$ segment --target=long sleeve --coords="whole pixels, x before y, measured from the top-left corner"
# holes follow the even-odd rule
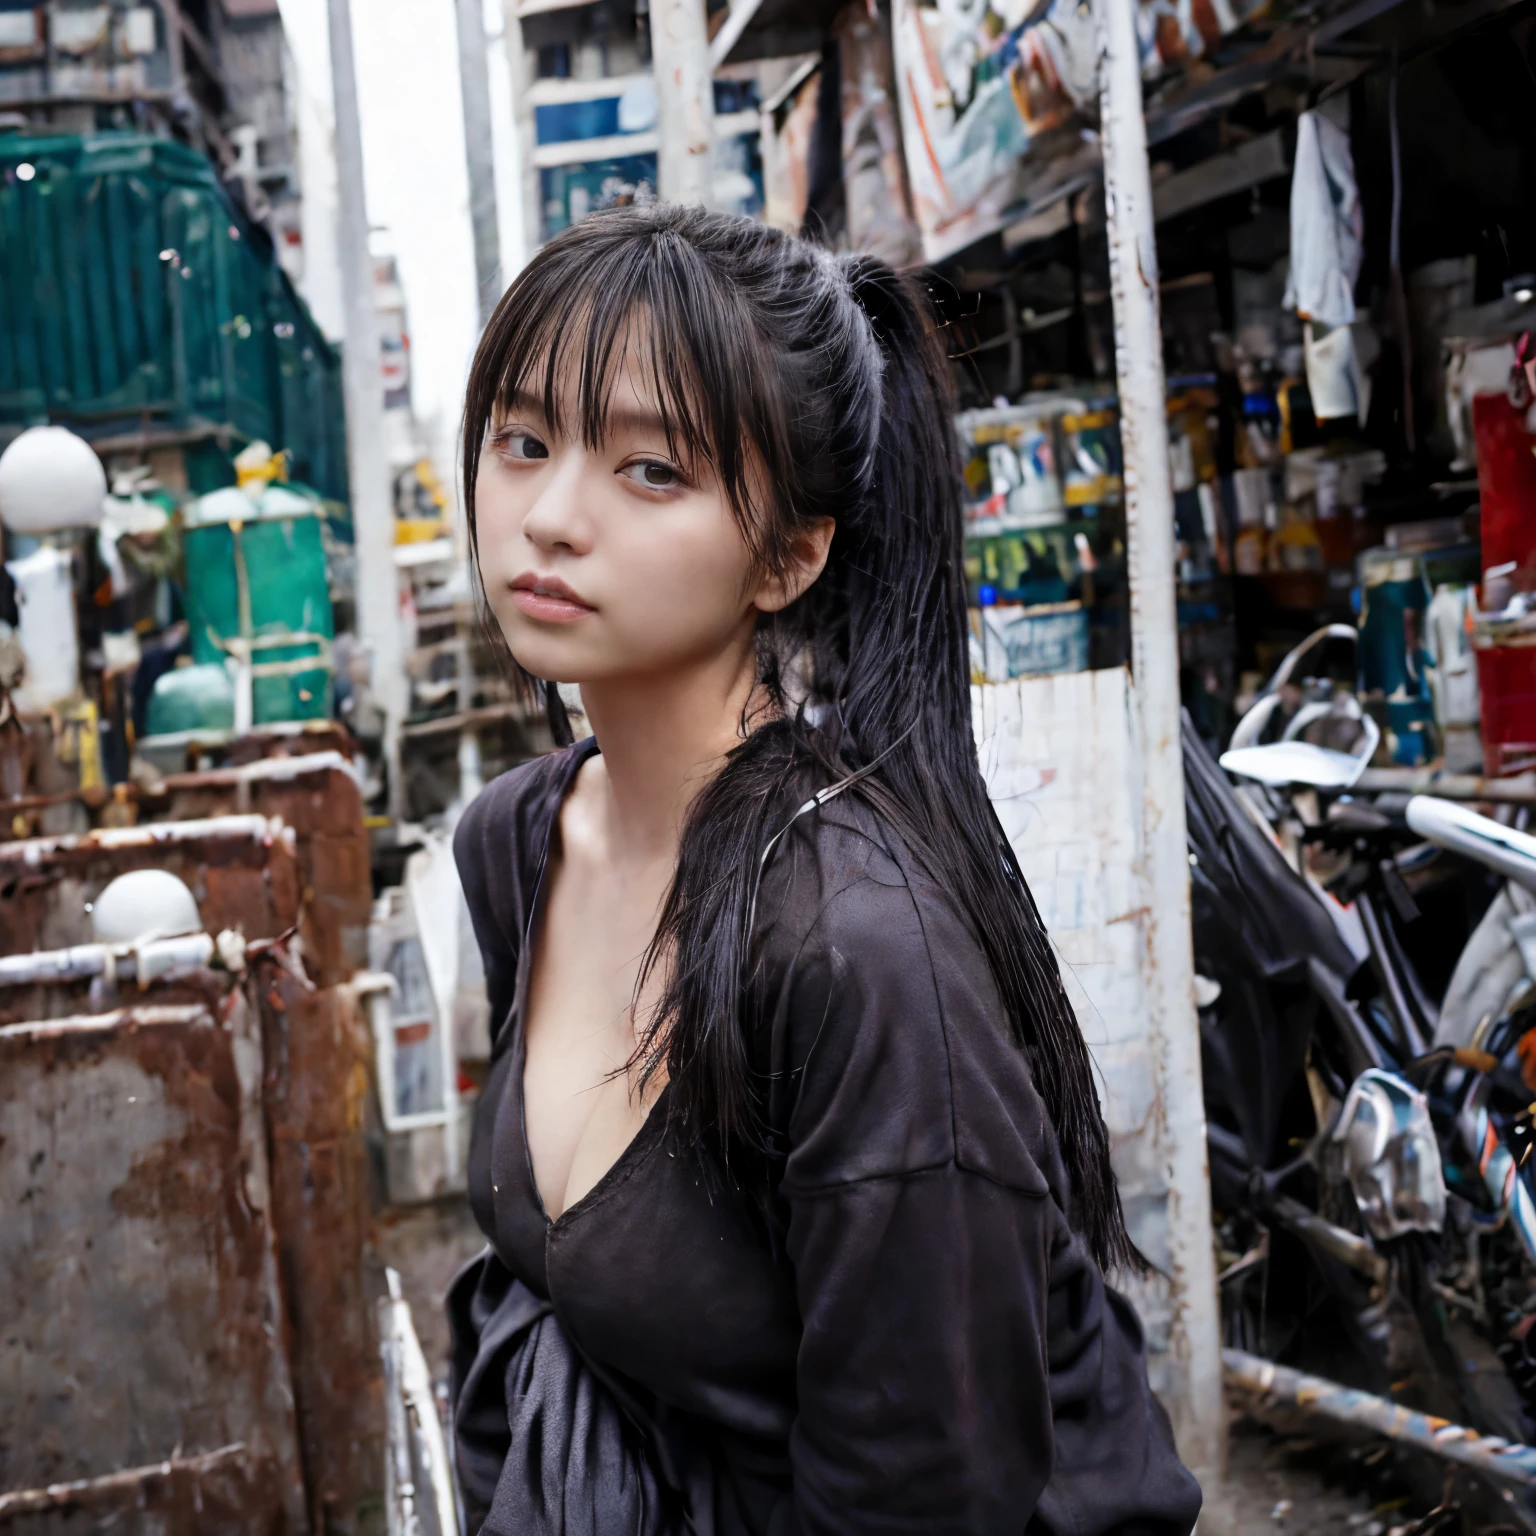
[[[797,1365],[798,1415],[791,1434],[792,1494],[784,1529],[806,1536],[888,1533],[1005,1533],[1188,1532],[1199,1506],[1199,1490],[1177,1460],[1166,1418],[1147,1386],[1141,1331],[1130,1308],[1110,1291],[1067,1216],[1071,1195],[1054,1133],[979,948],[942,893],[871,841],[854,857],[848,832],[821,828],[815,916],[770,1001],[772,1051],[787,1086],[781,1200],[803,1327]],[[845,873],[833,891],[822,876],[830,842]]]
[[[803,1047],[781,1192],[788,1206],[787,1252],[794,1268],[804,1330],[797,1368],[799,1414],[791,1436],[795,1529],[802,1532],[1020,1532],[1053,1471],[1053,1435],[1046,1352],[1051,1206],[1046,1182],[1016,1132],[980,1159],[965,1157],[979,1125],[957,1138],[957,1105],[946,1028],[994,1031],[995,1018],[945,1019],[917,908],[906,886],[867,878],[829,902],[799,957],[785,1021],[794,1058]]]

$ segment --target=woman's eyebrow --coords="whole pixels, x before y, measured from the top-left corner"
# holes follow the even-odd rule
[[[667,436],[666,423],[658,412],[618,408],[607,413],[610,427],[643,435]]]
[[[502,416],[517,415],[535,416],[542,419],[544,412],[544,404],[541,398],[525,390],[520,389],[515,391],[500,404]]]

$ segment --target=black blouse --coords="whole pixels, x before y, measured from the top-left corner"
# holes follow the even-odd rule
[[[592,742],[528,763],[491,784],[465,813],[454,847],[486,969],[496,1049],[473,1129],[469,1196],[490,1246],[454,1283],[455,1448],[471,1527],[508,1536],[672,1536],[810,1536],[814,1533],[1187,1533],[1201,1504],[1147,1383],[1140,1326],[1067,1222],[1070,1189],[1054,1135],[979,948],[951,903],[864,804],[849,794],[795,820],[767,863],[757,909],[767,988],[751,1062],[772,1086],[768,1114],[784,1145],[763,1189],[747,1188],[669,1131],[665,1088],[632,1143],[593,1189],[550,1224],[533,1181],[522,1116],[523,1023],[529,937],[548,848],[565,792]]]

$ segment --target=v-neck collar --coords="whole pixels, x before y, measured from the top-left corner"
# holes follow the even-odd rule
[[[601,1197],[611,1184],[655,1138],[656,1124],[671,1085],[665,1083],[638,1130],[596,1182],[580,1197],[553,1219],[549,1216],[534,1171],[527,1129],[527,1104],[525,1088],[526,1052],[526,1006],[537,934],[544,914],[548,863],[566,799],[582,766],[600,751],[595,736],[574,745],[549,795],[547,820],[519,958],[512,1019],[513,1035],[510,1045],[512,1056],[510,1089],[516,1096],[528,1195],[549,1234]]]

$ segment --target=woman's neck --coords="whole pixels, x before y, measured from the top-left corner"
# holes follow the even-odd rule
[[[582,684],[582,704],[601,750],[600,800],[609,849],[618,859],[641,861],[675,857],[680,831],[692,799],[720,767],[725,755],[740,741],[740,725],[756,680],[751,651],[720,657],[703,666],[658,678]]]

